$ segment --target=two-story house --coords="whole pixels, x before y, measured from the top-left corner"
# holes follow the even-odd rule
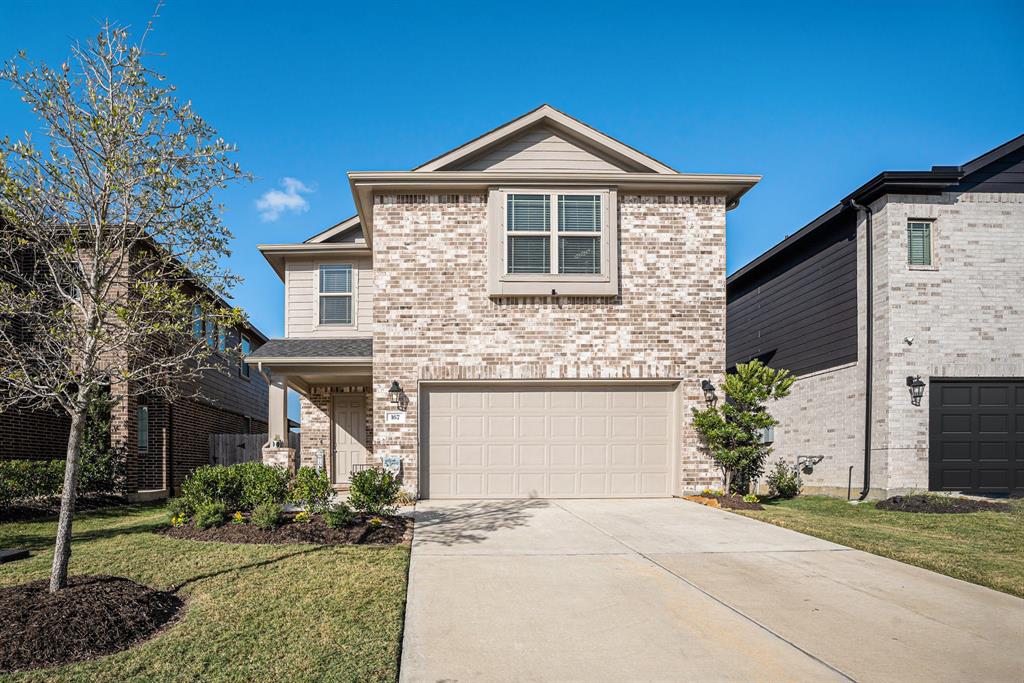
[[[788,368],[798,376],[791,395],[771,408],[782,422],[774,433],[775,451],[791,462],[821,459],[804,478],[805,490],[845,495],[882,496],[918,489],[1004,494],[1024,490],[1024,139],[1023,135],[961,166],[937,166],[928,171],[884,172],[864,184],[824,214],[728,277],[728,366],[758,358],[775,367]]]
[[[248,359],[270,378],[270,434],[285,434],[288,390],[301,394],[302,453],[268,446],[263,459],[280,464],[324,464],[336,486],[344,486],[354,468],[383,460],[400,460],[404,485],[423,498],[469,498],[667,496],[715,484],[721,480],[690,427],[690,407],[704,405],[701,381],[721,377],[725,359],[725,215],[758,180],[758,176],[681,173],[546,104],[410,171],[349,172],[357,214],[301,243],[259,246],[285,286],[285,338],[271,340]]]

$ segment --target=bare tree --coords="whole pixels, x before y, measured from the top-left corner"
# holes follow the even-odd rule
[[[23,52],[0,69],[0,79],[9,83],[38,117],[44,141],[39,147],[30,133],[17,140],[0,139],[0,356],[0,409],[20,408],[62,410],[70,417],[70,434],[50,587],[52,593],[66,586],[72,525],[80,467],[80,443],[89,400],[103,390],[121,398],[155,394],[172,400],[194,390],[197,375],[216,365],[206,330],[225,329],[241,323],[240,312],[225,305],[223,298],[236,279],[223,265],[231,235],[221,221],[215,191],[247,177],[230,158],[234,148],[218,138],[215,130],[175,96],[163,77],[146,67],[141,43],[131,44],[127,30],[107,23],[93,41],[72,46],[70,59],[57,70],[29,61]]]

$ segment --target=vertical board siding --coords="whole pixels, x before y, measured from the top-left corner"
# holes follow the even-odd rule
[[[286,264],[286,333],[288,337],[327,337],[331,338],[364,337],[372,335],[373,319],[373,271],[370,257],[340,256],[334,259],[318,260],[305,258],[287,259]],[[354,272],[353,279],[355,291],[353,326],[318,326],[319,287],[318,272],[321,263],[337,263],[352,264]]]
[[[789,369],[799,376],[857,360],[857,315],[856,226],[854,214],[847,212],[835,218],[833,222],[763,267],[729,285],[727,317],[727,367],[759,358],[773,367]]]

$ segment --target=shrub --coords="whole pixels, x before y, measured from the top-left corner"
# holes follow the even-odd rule
[[[200,528],[206,529],[222,525],[227,520],[228,510],[224,504],[219,502],[210,502],[202,504],[196,508],[193,518],[195,525]]]
[[[397,499],[401,486],[396,477],[389,472],[378,469],[367,469],[354,473],[351,478],[350,499],[351,505],[358,511],[372,515],[384,515],[393,514],[397,509]]]
[[[223,503],[228,509],[240,509],[243,489],[242,481],[237,472],[230,467],[216,466],[203,466],[195,470],[184,481],[181,488],[184,509],[193,514],[202,505],[208,503]]]
[[[797,472],[784,461],[781,459],[775,463],[773,470],[768,475],[767,480],[770,496],[774,498],[781,498],[786,499],[795,497],[800,493],[801,485]]]
[[[293,482],[289,496],[291,502],[302,507],[307,511],[313,513],[319,513],[327,509],[330,500],[334,492],[326,472],[307,467],[300,467]]]
[[[352,525],[355,521],[355,514],[350,505],[343,501],[326,510],[324,514],[325,521],[328,526],[333,529],[340,529]]]
[[[412,494],[411,494],[403,488],[400,489],[396,500],[396,504],[400,506],[409,506],[414,505],[416,501]]]
[[[720,497],[724,495],[724,493],[722,490],[706,488],[701,493],[702,496],[712,498]]]
[[[274,529],[282,523],[284,512],[282,505],[270,501],[266,501],[255,507],[251,515],[251,522],[257,527],[261,529],[268,530]]]
[[[759,497],[752,493],[750,493],[743,496],[743,501],[749,503],[759,503],[760,501]]]
[[[244,510],[251,510],[266,501],[282,504],[286,501],[288,493],[289,475],[285,469],[257,462],[234,464],[228,468],[232,474],[240,479],[242,491],[238,508]]]
[[[168,512],[172,519],[179,516],[183,519],[187,519],[192,514],[193,509],[186,499],[180,496],[170,499],[167,508]]]
[[[298,523],[309,523],[312,519],[311,515],[308,511],[304,510],[296,514],[294,521]]]
[[[43,461],[21,460],[0,461],[0,505],[6,505],[15,500],[43,496],[60,495],[64,473],[64,460]]]
[[[236,511],[232,516],[231,523],[236,525],[240,525],[245,523],[245,519],[240,511]]]

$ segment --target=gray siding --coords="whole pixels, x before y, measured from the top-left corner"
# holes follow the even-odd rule
[[[773,367],[789,369],[799,376],[857,360],[857,315],[856,232],[855,215],[845,211],[817,233],[796,244],[767,266],[729,284],[727,319],[727,368],[757,357]]]
[[[1024,148],[997,160],[963,179],[957,189],[961,191],[999,193],[1024,193]]]
[[[591,172],[621,172],[627,169],[596,151],[548,127],[541,126],[530,129],[506,143],[486,151],[479,156],[449,170],[484,171],[568,171]]]
[[[339,257],[316,260],[307,257],[286,259],[285,297],[285,337],[371,337],[373,327],[373,295],[374,287],[372,266],[370,257],[337,256]],[[319,307],[319,292],[318,273],[320,263],[335,263],[352,264],[354,270],[353,279],[355,284],[353,325],[347,326],[334,325],[322,327],[318,325]]]

